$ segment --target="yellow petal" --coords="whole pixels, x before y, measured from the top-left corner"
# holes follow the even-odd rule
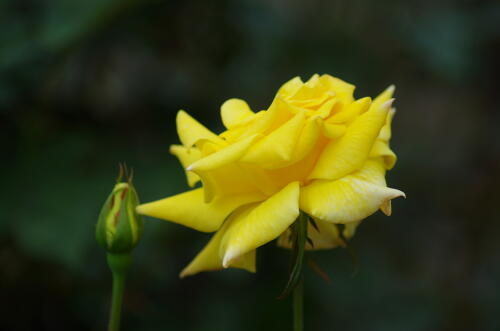
[[[216,169],[228,164],[233,163],[239,160],[248,150],[252,145],[252,144],[258,137],[257,133],[244,139],[243,139],[203,158],[192,164],[187,168],[187,170],[196,172],[201,176],[200,172]]]
[[[346,105],[347,105],[354,101],[353,95],[355,88],[355,86],[344,81],[338,78],[325,74],[320,77],[320,82],[324,85],[330,90],[335,92],[337,98]]]
[[[256,183],[252,181],[251,176],[240,167],[236,163],[246,152],[259,135],[253,135],[246,138],[205,157],[194,163],[186,169],[189,171],[193,171],[200,177],[204,187],[205,201],[210,202],[216,195],[220,196],[246,192],[257,191],[256,187]]]
[[[386,142],[377,139],[370,152],[369,158],[375,158],[382,157],[384,161],[386,169],[389,170],[393,168],[397,160],[395,153],[391,150]]]
[[[293,151],[291,158],[288,162],[283,162],[282,167],[274,169],[264,169],[258,164],[239,164],[245,167],[251,173],[255,183],[258,183],[258,188],[267,195],[272,195],[291,182],[296,181],[304,181],[312,170],[317,160],[319,155],[324,148],[326,140],[320,136],[321,130],[321,121],[318,116],[314,116],[307,119],[298,139],[297,144]]]
[[[224,253],[223,264],[226,267],[231,265],[235,259],[278,237],[295,221],[299,214],[298,201],[300,188],[298,182],[293,182],[265,201],[256,205],[241,213],[235,215],[228,231],[224,237],[221,248]]]
[[[298,112],[297,107],[294,106],[281,97],[277,96],[275,98],[267,111],[263,111],[263,115],[259,119],[255,121],[250,125],[245,133],[247,135],[255,133],[261,133],[266,135],[272,132],[287,122]]]
[[[256,192],[265,192],[262,188],[262,183],[256,181],[254,172],[250,170],[243,164],[232,163],[216,169],[198,172],[199,175],[202,181],[205,195],[205,202],[209,202],[217,196],[230,196],[236,194],[240,194]]]
[[[250,116],[254,115],[247,103],[243,100],[234,98],[235,99],[230,99],[225,102],[221,107],[221,115],[224,126],[229,129],[234,127]]]
[[[392,120],[395,114],[395,110],[393,107],[389,112],[386,119],[386,122],[381,130],[377,139],[387,142],[390,140],[391,136],[391,128]]]
[[[326,143],[326,139],[320,136],[317,140],[311,151],[305,155],[305,156],[289,166],[283,168],[267,170],[266,173],[269,177],[270,181],[274,184],[275,189],[272,193],[276,192],[281,188],[294,181],[298,181],[302,184],[308,183],[307,177],[311,172],[314,167],[319,156],[324,148]]]
[[[389,145],[389,141],[391,137],[391,127],[392,119],[395,113],[394,107],[389,112],[387,116],[386,121],[379,134],[376,141],[373,146],[369,156],[371,158],[376,158],[381,157],[384,159],[385,167],[389,170],[393,168],[397,160],[395,153],[390,149]]]
[[[313,74],[305,84],[309,85],[310,86],[314,86],[319,84],[320,82],[319,78],[321,77],[316,73],[314,74]]]
[[[318,109],[318,110],[313,113],[323,119],[327,118],[331,114],[332,110],[336,107],[337,103],[337,100],[333,98],[323,103]]]
[[[246,137],[257,134],[267,135],[281,126],[294,116],[297,111],[294,106],[285,101],[281,96],[277,95],[268,110],[258,112],[250,118],[249,122],[244,124],[243,128],[239,127],[228,130],[220,135],[228,141],[236,141],[242,137]]]
[[[367,162],[367,165],[360,171],[337,180],[318,180],[314,181],[309,185],[301,189],[300,198],[300,209],[320,220],[336,223],[347,223],[360,221],[377,211],[383,204],[390,200],[400,196],[404,196],[404,193],[398,190],[386,187],[383,175],[385,170],[378,160]]]
[[[170,153],[174,155],[178,158],[184,169],[185,169],[193,163],[201,158],[201,153],[199,149],[195,147],[187,148],[181,145],[172,145],[170,148]],[[190,171],[185,170],[189,187],[193,187],[200,180],[198,175]]]
[[[385,174],[386,172],[384,164],[380,158],[375,159],[369,159],[363,166],[360,170],[352,174],[354,178],[373,184],[380,186],[386,186]]]
[[[343,234],[344,238],[349,239],[353,237],[355,235],[357,228],[361,223],[362,222],[350,222],[352,223],[345,224],[344,227]],[[390,204],[390,201],[389,202]]]
[[[137,212],[141,214],[166,220],[186,226],[202,232],[211,232],[217,230],[228,215],[234,210],[240,206],[249,203],[262,200],[263,196],[259,194],[246,194],[217,198],[209,203],[205,203],[203,189],[199,188],[194,190],[189,191],[160,200],[144,204],[137,207]]]
[[[367,158],[376,138],[385,122],[387,114],[391,106],[392,100],[385,103],[381,106],[370,110],[356,118],[341,138],[329,142],[319,159],[314,169],[308,179],[327,179],[332,180],[340,178],[362,167]]]
[[[302,129],[291,158],[291,163],[297,162],[301,160],[307,156],[315,146],[320,134],[320,126],[321,120],[317,117],[310,117],[306,122]]]
[[[342,109],[340,112],[336,113],[330,117],[327,121],[332,124],[342,124],[350,122],[361,114],[365,113],[370,107],[371,103],[371,97],[364,97],[366,98],[359,99],[350,104]]]
[[[371,106],[371,108],[377,108],[379,107],[386,102],[390,100],[393,96],[395,90],[395,86],[394,85],[390,85],[389,87],[385,89],[382,93],[373,100],[373,102]]]
[[[319,231],[310,224],[308,226],[308,230],[307,235],[313,243],[313,246],[308,241],[305,246],[306,250],[318,250],[331,249],[340,246],[345,246],[345,242],[341,239],[337,225],[319,220],[316,219],[315,222],[319,230]],[[289,249],[291,249],[291,241],[289,240],[291,233],[290,229],[289,229],[279,237],[278,242],[278,246]]]
[[[331,139],[336,139],[345,134],[346,130],[346,126],[341,124],[335,124],[324,122],[323,123],[323,135],[328,138]]]
[[[352,175],[359,179],[363,180],[376,185],[386,187],[385,173],[387,168],[387,160],[383,157],[376,157],[368,160],[361,170]],[[380,209],[385,215],[390,216],[392,212],[391,201],[387,199],[380,207]]]
[[[186,147],[191,147],[201,139],[206,139],[213,142],[217,144],[224,145],[226,144],[223,139],[222,139],[209,130],[193,118],[184,111],[180,110],[177,115],[176,121],[177,123],[177,130],[181,143]]]
[[[251,116],[246,117],[236,126],[221,133],[219,136],[229,143],[233,143],[241,139],[241,137],[245,137],[259,132],[259,130],[255,130],[251,132],[250,128],[255,127],[257,124],[262,122],[262,118],[266,116],[267,111],[259,111],[261,112],[255,113]]]
[[[390,200],[388,200],[381,205],[380,210],[387,216],[391,216],[392,212],[392,205]]]
[[[213,236],[209,242],[197,256],[193,260],[190,264],[183,269],[180,274],[181,278],[199,273],[199,272],[217,270],[223,269],[222,262],[222,258],[220,254],[220,246],[223,237],[227,231],[228,225],[230,223],[225,223],[219,231]],[[233,267],[243,269],[251,272],[255,272],[256,251],[254,250],[242,256],[230,266]]]
[[[278,95],[284,98],[287,98],[291,96],[296,93],[297,90],[304,84],[301,79],[300,77],[294,77],[294,78],[290,80],[284,84],[282,86],[278,91],[277,95]]]
[[[282,166],[290,160],[305,122],[305,116],[303,112],[299,112],[294,117],[277,129],[269,134],[252,146],[241,160],[241,162],[256,164],[264,168],[271,169]]]
[[[315,108],[323,104],[327,99],[331,99],[335,94],[335,92],[328,89],[329,88],[321,83],[317,74],[312,76],[309,80],[298,89],[295,92],[289,99],[295,104],[301,107],[308,108]]]

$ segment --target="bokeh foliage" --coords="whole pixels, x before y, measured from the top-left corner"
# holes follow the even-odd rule
[[[168,152],[169,144],[178,142],[174,126],[176,110],[184,108],[212,129],[221,130],[218,108],[229,97],[244,97],[256,111],[267,107],[280,84],[298,74],[306,79],[315,72],[334,74],[358,85],[356,96],[375,95],[391,83],[397,84],[393,146],[400,160],[388,177],[389,184],[406,192],[408,199],[394,201],[392,218],[374,215],[363,224],[351,244],[359,256],[359,269],[353,277],[353,263],[345,249],[312,254],[333,279],[328,285],[310,271],[306,282],[307,327],[312,330],[499,330],[500,323],[496,315],[500,307],[500,224],[498,214],[500,171],[500,117],[497,103],[500,49],[500,6],[497,1],[290,1],[214,1],[106,0],[68,1],[17,0],[0,2],[0,140],[2,145],[0,241],[0,292],[2,296],[1,330],[105,330],[110,281],[104,255],[92,236],[101,204],[113,186],[120,161],[134,167],[136,186],[144,202],[186,190],[182,169]],[[286,280],[288,253],[270,244],[259,251],[257,275],[232,270],[179,280],[177,274],[210,237],[170,223],[149,219],[145,226],[145,237],[137,249],[126,300],[124,330],[290,330],[291,312],[289,302],[275,300]]]

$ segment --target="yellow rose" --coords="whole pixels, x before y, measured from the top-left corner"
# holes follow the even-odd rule
[[[390,87],[373,100],[368,97],[355,100],[353,96],[354,86],[329,75],[314,75],[305,83],[298,77],[291,80],[280,88],[269,108],[255,113],[244,100],[229,99],[221,107],[222,121],[227,130],[217,136],[182,110],[177,114],[177,129],[182,145],[173,145],[170,152],[177,156],[185,169],[189,185],[193,187],[201,179],[202,187],[137,207],[139,213],[171,221],[205,232],[217,231],[207,245],[182,272],[181,277],[204,271],[232,267],[255,271],[256,248],[280,237],[278,244],[288,247],[287,231],[302,210],[313,218],[319,229],[309,228],[308,233],[313,245],[307,244],[306,249],[325,249],[344,244],[343,239],[351,237],[360,221],[380,209],[388,216],[391,212],[390,199],[405,195],[401,191],[386,187],[385,171],[392,168],[397,160],[389,146],[391,120],[395,110],[391,106],[394,87]],[[343,224],[341,237],[339,224]]]

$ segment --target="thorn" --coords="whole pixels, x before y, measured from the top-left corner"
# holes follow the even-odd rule
[[[310,247],[314,247],[314,244],[311,238],[309,237],[306,238],[307,242],[312,246]]]
[[[319,234],[320,232],[319,227],[317,225],[316,221],[311,217],[309,217],[309,221],[314,228]]]

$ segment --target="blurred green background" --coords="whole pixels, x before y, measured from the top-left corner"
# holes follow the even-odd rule
[[[283,1],[247,1],[6,0],[0,2],[0,139],[2,150],[0,204],[0,330],[106,330],[111,278],[102,251],[94,239],[94,226],[101,205],[112,187],[121,161],[135,169],[135,182],[143,202],[181,192],[187,188],[182,169],[167,148],[178,141],[174,126],[176,113],[181,107],[215,131],[222,129],[218,108],[228,97],[244,97],[255,110],[268,107],[279,85],[299,74],[304,80],[314,73],[331,73],[357,85],[356,97],[373,96],[392,83],[397,85],[392,147],[400,157],[396,168],[388,174],[388,184],[406,192],[408,198],[394,201],[392,218],[378,213],[364,222],[352,243],[359,257],[359,269],[344,248],[312,254],[332,278],[330,285],[309,271],[306,284],[306,330],[500,330],[500,224],[498,214],[500,191],[500,116],[498,102],[498,78],[500,74],[500,3],[496,1]],[[237,270],[207,273],[179,281],[177,274],[206,242],[210,236],[159,220],[147,219],[144,239],[135,252],[135,264],[128,283],[123,330],[291,330],[290,300],[275,300],[285,284],[289,254],[271,244],[259,250],[257,275]]]

